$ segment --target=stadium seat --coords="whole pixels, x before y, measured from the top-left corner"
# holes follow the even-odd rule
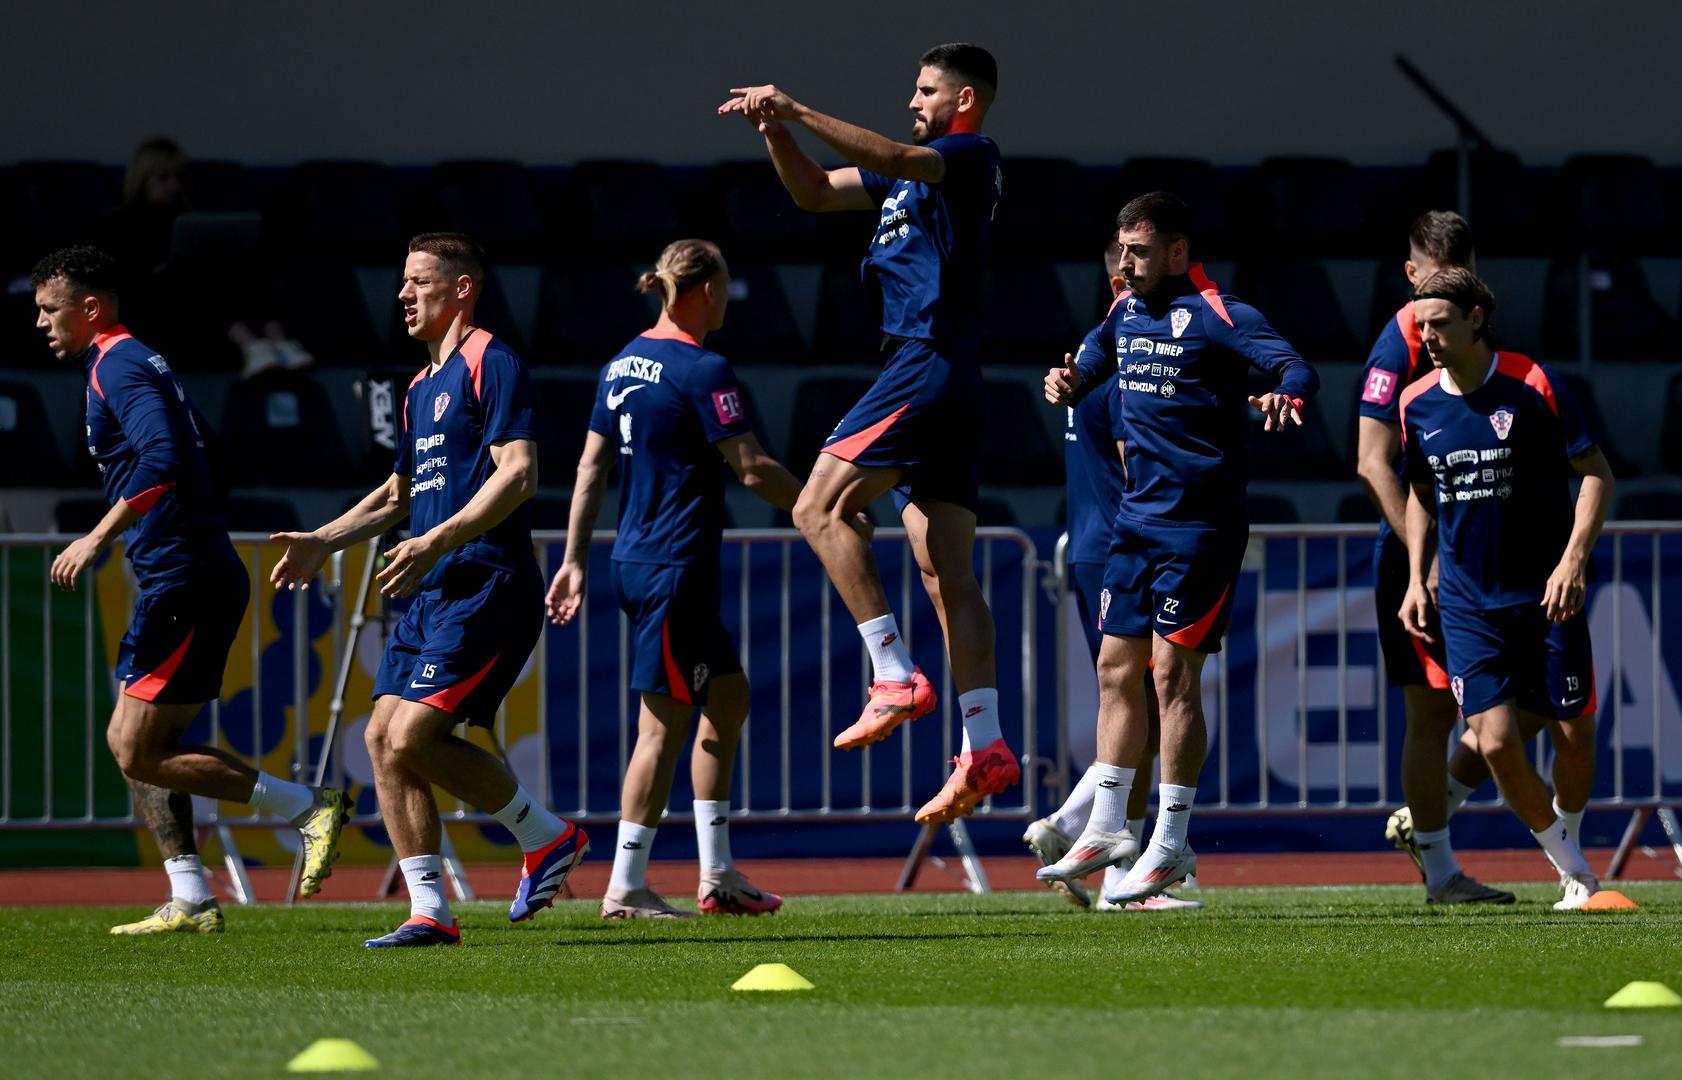
[[[219,428],[228,458],[229,474],[236,484],[267,486],[337,488],[353,483],[353,467],[339,431],[338,421],[325,389],[306,374],[275,368],[228,387]]]
[[[861,280],[857,261],[827,264],[820,277],[814,336],[814,352],[822,363],[852,363],[875,366],[881,363],[881,343],[880,318],[872,309]]]
[[[1673,361],[1678,355],[1676,324],[1654,300],[1640,263],[1629,257],[1596,258],[1589,263],[1587,279],[1592,357],[1604,361]],[[1581,360],[1580,327],[1582,260],[1572,257],[1555,260],[1548,271],[1543,318],[1542,352],[1545,358],[1559,360]]]
[[[117,204],[120,188],[120,171],[93,163],[69,161],[31,161],[14,165],[0,176],[0,274],[9,279],[13,274],[27,274],[34,262],[51,250],[82,239],[91,225]]]
[[[296,531],[302,528],[300,513],[290,499],[276,496],[256,496],[234,493],[228,497],[225,510],[229,532],[270,533],[280,531]]]
[[[1013,507],[1008,500],[993,497],[981,496],[977,500],[976,514],[978,527],[992,527],[1015,528],[1019,522]]]
[[[571,171],[567,185],[568,214],[567,225],[578,250],[589,253],[591,257],[642,261],[650,265],[665,245],[684,234],[684,223],[672,181],[664,167],[650,162],[610,160],[581,161]]]
[[[1516,155],[1501,150],[1470,154],[1470,220],[1474,223],[1476,243],[1480,254],[1522,255],[1548,252],[1555,230],[1539,230],[1535,187]],[[1453,149],[1434,152],[1427,161],[1423,190],[1416,210],[1442,209],[1466,212],[1459,204],[1458,155]]]
[[[412,220],[412,231],[457,231],[471,235],[485,250],[493,266],[508,263],[557,261],[545,225],[545,216],[534,180],[524,165],[512,161],[462,160],[441,163],[428,174]]]
[[[376,332],[356,270],[348,265],[326,263],[294,263],[276,268],[270,281],[276,316],[290,335],[298,340],[321,364],[360,367],[378,366],[386,360],[387,349]],[[387,313],[399,310],[394,300]]]
[[[620,264],[578,264],[547,267],[543,276],[532,353],[527,359],[535,366],[562,364],[596,369],[617,354],[631,339],[653,325],[659,314],[659,299],[637,292],[634,284],[643,267]]]
[[[1660,450],[1662,466],[1669,473],[1682,475],[1682,374],[1671,377],[1667,385],[1662,415],[1664,419],[1660,435]]]
[[[1034,262],[999,262],[991,265],[983,278],[983,308],[981,318],[982,358],[987,362],[1046,368],[1077,348],[1086,329],[1077,329],[1071,318],[1060,278],[1053,265]]]
[[[1246,497],[1246,504],[1248,520],[1251,525],[1274,525],[1297,524],[1301,521],[1299,512],[1292,500],[1284,496],[1249,493]]]
[[[1363,492],[1343,496],[1338,502],[1336,512],[1336,523],[1351,524],[1377,524],[1380,520],[1381,516],[1368,495]]]
[[[1615,430],[1609,427],[1594,393],[1592,381],[1578,374],[1549,368],[1582,410],[1591,432],[1595,433],[1615,476],[1624,477],[1639,473],[1640,469],[1634,461],[1619,451],[1619,441],[1629,436],[1631,432]]]
[[[1005,189],[995,216],[993,248],[995,258],[1057,260],[1095,259],[1101,255],[1106,238],[1104,220],[1113,221],[1114,210],[1100,217],[1094,213],[1091,186],[1086,171],[1072,160],[1063,158],[1022,157],[1005,159],[1001,165]]]
[[[192,211],[204,213],[257,212],[263,204],[258,184],[250,169],[237,161],[190,159],[183,179],[188,203]]]
[[[1612,517],[1620,520],[1677,521],[1682,520],[1682,492],[1671,491],[1626,492],[1618,497],[1616,513]]]
[[[1317,261],[1306,259],[1283,259],[1240,263],[1235,273],[1231,293],[1260,311],[1273,327],[1305,358],[1314,362],[1361,363],[1367,355],[1366,347],[1355,340],[1346,325],[1341,305],[1325,268]]]
[[[365,161],[309,161],[296,166],[264,213],[266,248],[283,262],[324,263],[347,265],[400,265],[407,241],[397,191],[385,166]]]
[[[1015,486],[1056,486],[1063,478],[1061,450],[1050,440],[1043,418],[1048,409],[1039,395],[1024,382],[989,379],[985,383],[987,411],[983,427],[986,435],[982,442],[978,468],[981,482],[990,485]]]
[[[722,247],[734,272],[736,260],[818,261],[823,252],[824,233],[821,216],[798,209],[769,162],[762,159],[720,163],[712,168],[708,183],[716,229],[712,234]],[[859,219],[860,235],[852,246],[862,248],[864,221]]]
[[[1139,195],[1158,190],[1173,192],[1187,203],[1193,218],[1194,259],[1229,257],[1233,254],[1231,195],[1227,181],[1209,162],[1197,159],[1164,157],[1137,157],[1126,161],[1116,175],[1113,186],[1098,194],[1096,216],[1101,228],[1097,237],[1099,255],[1117,215],[1126,202]]]
[[[795,390],[790,431],[790,443],[784,463],[798,477],[807,477],[827,438],[854,403],[870,388],[873,379],[866,377],[814,377],[803,380]]]
[[[1252,249],[1295,255],[1367,255],[1376,247],[1359,175],[1348,161],[1334,157],[1276,157],[1263,160],[1237,197],[1241,235]]]
[[[705,346],[719,352],[735,364],[800,364],[808,360],[809,350],[801,336],[783,286],[773,266],[731,263],[730,305],[724,327],[708,335]]]
[[[1639,254],[1658,254],[1676,251],[1676,236],[1665,183],[1650,158],[1632,155],[1577,155],[1568,159],[1555,179],[1544,220],[1564,225],[1566,234],[1593,251]]]
[[[595,377],[545,378],[533,379],[538,396],[539,420],[538,452],[540,485],[547,488],[571,491],[576,474],[577,463],[584,447],[595,402],[598,384]]]
[[[56,487],[65,481],[64,470],[56,439],[47,422],[45,405],[39,390],[28,382],[0,380],[0,487]]]
[[[1317,401],[1305,406],[1301,428],[1291,423],[1283,433],[1265,431],[1263,417],[1246,405],[1246,439],[1251,477],[1264,480],[1346,480],[1354,474],[1353,463],[1345,461],[1332,444],[1325,415],[1325,403]],[[1278,384],[1253,368],[1248,377],[1249,393],[1260,394],[1271,391]]]

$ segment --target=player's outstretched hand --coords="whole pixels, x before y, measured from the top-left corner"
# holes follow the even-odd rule
[[[58,587],[67,591],[76,591],[81,576],[96,560],[100,551],[100,544],[89,536],[83,536],[66,547],[54,560],[50,569],[50,579]]]
[[[796,120],[796,102],[774,85],[768,85],[732,88],[728,92],[733,96],[717,110],[720,115],[726,115],[739,111],[761,127],[768,122]]]
[[[424,535],[404,540],[383,554],[388,565],[376,575],[383,595],[394,598],[408,597],[419,591],[424,578],[441,556],[442,552],[436,551],[428,537]]]
[[[1053,405],[1065,406],[1071,403],[1082,382],[1082,377],[1074,362],[1072,354],[1065,354],[1064,364],[1060,367],[1050,369],[1044,381],[1044,392],[1046,400]]]
[[[284,542],[289,546],[271,573],[270,581],[277,591],[283,587],[289,591],[300,589],[307,590],[311,581],[321,570],[330,554],[329,546],[312,533],[296,532],[278,532],[270,535],[271,542]]]
[[[1408,633],[1428,643],[1435,643],[1427,631],[1430,602],[1425,586],[1421,583],[1414,583],[1409,586],[1398,614]]]
[[[552,623],[558,626],[565,626],[575,618],[582,604],[586,588],[586,574],[584,568],[572,563],[563,563],[557,571],[546,596],[546,610]]]
[[[1586,596],[1586,564],[1567,555],[1561,561],[1547,580],[1542,603],[1547,618],[1554,623],[1563,622],[1581,612]]]
[[[1287,418],[1294,420],[1297,426],[1302,426],[1301,410],[1303,406],[1301,402],[1286,395],[1277,393],[1270,393],[1260,397],[1252,396],[1248,398],[1249,404],[1265,417],[1264,430],[1270,432],[1284,430]]]

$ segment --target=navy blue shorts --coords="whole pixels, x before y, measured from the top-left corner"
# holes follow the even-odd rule
[[[436,708],[470,724],[491,727],[501,702],[516,683],[539,638],[543,622],[543,583],[535,563],[518,571],[503,570],[461,560],[450,564],[439,587],[422,590],[403,614],[389,640],[371,697],[396,696]]]
[[[1206,653],[1218,652],[1231,616],[1235,588],[1247,544],[1248,526],[1242,523],[1224,527],[1139,522],[1119,515],[1115,522],[1099,600],[1099,621],[1104,634],[1126,637],[1149,637],[1153,632],[1171,643]]]
[[[187,578],[144,587],[137,601],[130,626],[119,644],[115,673],[127,696],[159,704],[198,704],[219,698],[227,657],[246,613],[250,590],[248,571],[231,544],[203,555]]]
[[[1394,687],[1421,686],[1448,691],[1450,684],[1439,616],[1433,604],[1428,610],[1427,631],[1434,641],[1426,643],[1408,632],[1398,616],[1411,577],[1405,541],[1386,529],[1376,557],[1374,588],[1379,641],[1384,658],[1388,685]]]
[[[1597,709],[1591,641],[1586,617],[1581,613],[1563,623],[1548,622],[1539,603],[1484,611],[1450,607],[1441,612],[1451,688],[1465,715],[1475,715],[1509,700],[1516,700],[1519,708],[1554,721],[1593,717]]]
[[[821,452],[866,468],[898,468],[903,474],[893,493],[901,511],[906,504],[924,498],[954,503],[974,511],[978,502],[977,456],[986,419],[985,389],[978,362],[953,358],[927,341],[905,340],[893,351],[873,385],[839,423]]]
[[[614,561],[612,580],[622,609],[631,621],[634,656],[631,689],[663,695],[698,706],[706,705],[711,678],[742,671],[736,646],[720,618],[719,574],[716,565],[655,565]]]
[[[1093,660],[1096,664],[1103,634],[1098,614],[1099,600],[1103,585],[1105,566],[1100,563],[1073,563],[1068,566],[1070,581],[1069,587],[1075,598],[1083,632]]]

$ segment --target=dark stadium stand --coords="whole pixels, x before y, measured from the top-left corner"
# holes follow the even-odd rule
[[[234,484],[268,487],[339,488],[352,472],[352,463],[325,388],[306,374],[277,368],[232,385],[225,398],[219,430],[227,457],[228,474]]]
[[[64,483],[66,479],[41,394],[33,384],[20,381],[0,380],[0,487],[53,487]]]

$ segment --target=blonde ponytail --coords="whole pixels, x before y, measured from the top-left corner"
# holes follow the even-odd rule
[[[698,239],[684,239],[669,244],[662,252],[653,270],[640,273],[636,283],[637,290],[644,293],[660,292],[663,308],[670,309],[681,294],[709,280],[727,269],[720,249],[710,241]]]

